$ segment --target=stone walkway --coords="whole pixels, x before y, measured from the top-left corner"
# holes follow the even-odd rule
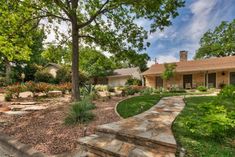
[[[78,143],[82,146],[83,150],[88,151],[83,156],[90,157],[174,157],[176,152],[177,145],[175,139],[171,130],[172,123],[176,117],[181,111],[184,107],[183,97],[167,97],[160,100],[157,105],[156,105],[149,110],[143,113],[133,117],[116,122],[102,125],[97,128],[96,134],[86,137],[79,139]]]

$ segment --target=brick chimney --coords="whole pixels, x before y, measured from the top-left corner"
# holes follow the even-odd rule
[[[180,62],[185,61],[189,60],[188,59],[188,52],[184,50],[180,51]]]

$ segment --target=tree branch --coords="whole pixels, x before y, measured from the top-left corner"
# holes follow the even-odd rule
[[[103,8],[108,4],[110,0],[106,0],[106,1],[96,13],[92,16],[91,16],[89,20],[83,23],[78,25],[79,28],[82,28],[88,25],[93,22],[96,18],[98,16],[103,13],[107,12],[109,10]]]

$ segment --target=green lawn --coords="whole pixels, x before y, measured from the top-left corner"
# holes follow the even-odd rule
[[[173,125],[173,130],[177,141],[181,146],[187,150],[187,152],[186,157],[235,157],[235,134],[230,137],[231,138],[227,138],[222,142],[218,142],[218,140],[211,138],[200,137],[200,136],[195,133],[191,133],[188,128],[184,125],[184,121],[188,121],[187,120],[192,114],[193,113],[197,113],[196,107],[195,106],[201,103],[208,102],[209,102],[216,98],[217,97],[190,97],[192,98],[187,98],[185,99],[186,103],[186,106],[179,116],[178,116]],[[233,104],[227,102],[225,107],[231,110],[235,109]]]
[[[158,102],[161,98],[161,96],[159,95],[146,95],[144,96],[139,96],[130,98],[123,101],[119,103],[117,107],[117,111],[120,115],[121,117],[125,118],[133,116],[141,113],[149,109]]]

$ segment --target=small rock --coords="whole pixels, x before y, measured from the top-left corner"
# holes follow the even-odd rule
[[[8,111],[3,113],[6,113],[4,114],[13,115],[22,115],[30,112],[24,111]]]

